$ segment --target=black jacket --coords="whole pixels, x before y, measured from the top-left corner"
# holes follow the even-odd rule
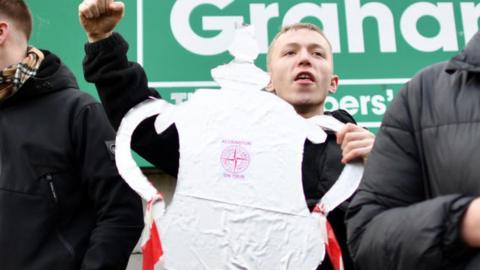
[[[480,34],[477,33],[463,52],[449,62],[436,64],[427,68],[414,77],[399,93],[387,111],[368,162],[361,185],[350,206],[347,223],[349,244],[358,269],[418,269],[480,269],[479,251],[469,247],[462,241],[459,230],[461,221],[466,209],[473,197],[480,196],[480,167],[477,162],[480,158]],[[477,261],[473,262],[474,255]]]
[[[344,166],[340,161],[342,157],[342,152],[339,146],[336,142],[336,137],[334,133],[327,131],[327,139],[325,143],[321,144],[313,144],[307,140],[304,147],[304,154],[302,166],[302,180],[305,196],[309,209],[312,210],[315,205],[331,187],[338,178]],[[352,260],[348,250],[346,232],[345,215],[348,205],[348,200],[330,212],[327,218],[330,223],[341,248],[345,270],[353,270],[354,268]],[[355,123],[354,119],[344,110],[331,111],[326,113],[345,123]],[[316,269],[321,270],[333,269],[327,253],[324,262]]]
[[[125,269],[130,254],[140,235],[143,225],[142,205],[139,198],[118,175],[110,148],[110,143],[115,137],[114,131],[108,121],[101,105],[84,92],[79,91],[72,73],[51,53],[44,51],[45,58],[36,77],[28,79],[18,92],[0,104],[0,269],[15,270]]]
[[[86,80],[95,83],[100,97],[109,118],[116,129],[126,112],[135,105],[145,100],[150,96],[160,97],[154,89],[149,89],[147,85],[147,79],[143,68],[136,63],[128,61],[126,54],[129,46],[119,34],[114,32],[113,36],[95,43],[86,44],[85,48],[86,54],[84,61],[84,71]],[[327,143],[316,145],[307,141],[305,145],[303,169],[303,180],[304,190],[308,206],[312,208],[337,179],[343,167],[341,163],[341,150],[337,144],[334,134],[328,134]],[[177,175],[179,163],[178,143],[178,134],[174,124],[158,136],[155,131],[153,125],[154,117],[145,120],[135,131],[132,140],[132,148],[143,157],[151,163],[174,177]],[[328,215],[329,219],[340,242],[343,250],[346,269],[352,269],[352,263],[346,245],[346,232],[344,220],[344,216],[346,209],[345,203]],[[336,111],[332,115],[344,122],[354,122],[353,118],[345,111]],[[319,269],[332,269],[327,257]]]

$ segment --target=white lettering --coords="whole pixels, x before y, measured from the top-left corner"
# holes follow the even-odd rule
[[[363,116],[366,116],[370,114],[378,115],[382,115],[386,112],[387,106],[394,98],[394,93],[392,89],[386,89],[385,94],[367,95],[355,96],[351,95],[347,95],[342,97],[337,100],[336,98],[328,95],[325,101],[324,106],[325,111],[332,111],[340,109],[343,109],[347,111],[353,116],[359,113]]]
[[[365,52],[363,22],[368,17],[374,17],[377,21],[380,40],[380,50],[383,52],[396,52],[396,46],[395,31],[392,12],[388,7],[380,3],[370,2],[360,6],[360,0],[347,0],[345,3],[349,51],[353,53],[361,53]]]
[[[354,115],[358,112],[359,104],[355,97],[351,96],[344,96],[340,101],[340,108],[344,109],[345,110],[352,115]]]
[[[372,97],[372,112],[377,115],[382,115],[384,114],[386,110],[385,99],[383,96],[379,95],[376,95]]]
[[[339,109],[339,105],[338,104],[337,99],[336,99],[331,96],[327,96],[324,103],[324,109],[327,111],[334,111]]]
[[[171,92],[170,98],[173,102],[173,104],[178,105],[185,102],[191,98],[191,96],[195,93],[191,92],[173,92],[172,94]]]
[[[368,110],[368,105],[367,105],[370,100],[370,96],[360,96],[360,103],[361,113],[362,115],[366,115],[368,113],[367,108]]]
[[[478,21],[480,17],[480,4],[479,4],[475,6],[474,3],[460,3],[461,9],[464,32],[465,44],[472,38],[477,31],[478,31],[479,27]]]
[[[280,6],[283,2],[278,1],[267,4],[263,3],[249,3],[249,13],[250,23],[255,26],[260,53],[266,53],[268,49],[269,33],[278,30],[269,28],[270,21],[274,18],[281,16],[281,12],[285,10],[284,17],[280,18],[283,25],[299,22],[308,17],[317,18],[321,23],[325,33],[332,45],[333,53],[341,53],[341,43],[340,14],[345,17],[346,33],[349,53],[365,53],[364,22],[370,18],[376,21],[379,40],[379,48],[381,52],[397,52],[396,28],[395,24],[399,24],[400,32],[404,39],[412,48],[421,52],[431,52],[439,50],[448,51],[455,51],[459,50],[456,24],[456,20],[462,21],[465,43],[478,31],[479,27],[478,21],[480,17],[480,5],[473,2],[460,2],[461,18],[455,18],[453,1],[447,2],[433,3],[424,1],[415,2],[402,11],[397,11],[400,17],[399,21],[395,21],[392,10],[387,4],[373,1],[367,2],[359,0],[344,0],[345,11],[344,15],[339,12],[337,3],[297,3],[286,9]],[[179,44],[190,52],[200,55],[217,55],[225,52],[233,38],[234,28],[244,23],[244,14],[236,15],[226,15],[222,11],[236,0],[179,0],[174,3],[171,13],[170,22],[173,35]],[[194,31],[190,22],[191,17],[196,8],[203,5],[208,5],[219,10],[219,16],[201,16],[201,31],[215,31],[215,36],[202,36]],[[439,25],[439,31],[434,37],[426,36],[417,29],[418,22],[425,17],[432,17]]]
[[[394,97],[394,93],[392,89],[387,89],[386,92],[387,97],[387,101],[390,102],[392,101]]]
[[[256,37],[259,47],[260,52],[267,52],[269,47],[268,30],[268,21],[272,18],[279,16],[278,3],[272,3],[266,7],[265,4],[250,4],[250,15],[251,13],[250,21],[252,25],[254,25],[256,33]]]
[[[441,49],[445,51],[458,51],[458,46],[453,8],[452,3],[439,3],[436,5],[426,2],[418,2],[408,7],[402,15],[400,25],[402,33],[408,43],[414,48],[420,51],[427,52],[432,52]],[[430,16],[436,19],[440,25],[440,32],[434,37],[426,37],[420,34],[417,28],[417,23],[423,16]]]
[[[187,93],[185,92],[174,92],[176,93],[171,93],[170,97],[173,102],[173,104],[178,105],[182,103],[187,100]]]
[[[332,51],[335,53],[340,52],[340,33],[338,21],[338,12],[336,4],[323,4],[319,5],[311,3],[302,3],[294,6],[288,10],[284,17],[283,25],[288,25],[296,23],[307,17],[314,17],[318,19],[322,22],[323,28],[324,33],[328,38],[332,46]]]
[[[188,1],[176,1],[171,12],[170,23],[174,37],[183,47],[189,51],[199,55],[214,55],[222,53],[227,49],[233,39],[235,27],[243,23],[243,17],[237,16],[215,16],[203,17],[202,20],[203,30],[220,30],[220,33],[214,37],[206,38],[197,35],[192,29],[190,25],[190,16],[193,10],[200,5],[207,4],[213,5],[221,9],[223,9],[234,1],[232,0],[192,0]]]

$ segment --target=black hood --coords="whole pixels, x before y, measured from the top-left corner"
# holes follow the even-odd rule
[[[54,92],[61,91],[66,89],[79,88],[74,75],[61,61],[56,55],[46,50],[42,50],[45,57],[40,66],[36,76],[29,78],[16,93],[5,101],[4,105],[20,102],[48,94]]]
[[[480,72],[480,32],[477,32],[471,39],[468,43],[465,49],[459,54],[450,60],[447,66],[446,71],[451,73],[457,70],[464,70],[472,72]]]

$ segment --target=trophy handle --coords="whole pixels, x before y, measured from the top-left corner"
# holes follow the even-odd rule
[[[129,186],[148,202],[157,197],[158,190],[151,184],[136,163],[132,156],[131,149],[131,136],[138,125],[144,120],[152,116],[165,114],[171,109],[172,105],[160,99],[149,99],[131,108],[123,118],[116,135],[115,161],[119,173]]]
[[[339,177],[335,183],[321,199],[318,204],[321,209],[321,212],[327,214],[351,196],[359,186],[363,173],[364,167],[363,162],[356,161],[346,164]],[[324,130],[330,130],[337,133],[345,124],[333,117],[328,115],[317,115],[307,120],[317,127],[321,127]],[[312,142],[316,142],[311,139],[313,133],[310,133],[308,137]]]

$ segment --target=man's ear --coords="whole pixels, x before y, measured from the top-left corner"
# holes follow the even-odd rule
[[[264,88],[269,92],[275,93],[275,88],[274,90],[273,85],[271,81],[270,81],[266,87]]]
[[[269,71],[270,80],[266,87],[264,88],[269,92],[275,93],[275,88],[274,90],[273,84],[271,78],[271,74]]]
[[[330,85],[329,92],[333,94],[334,93],[335,93],[338,87],[339,77],[338,75],[333,74],[331,80]]]
[[[4,21],[0,21],[0,45],[5,43],[5,41],[7,38],[9,34],[10,27],[8,23]]]

